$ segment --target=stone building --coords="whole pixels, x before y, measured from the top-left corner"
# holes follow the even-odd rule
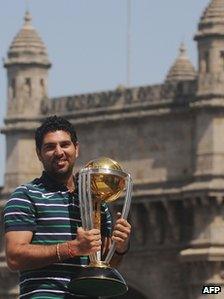
[[[201,293],[202,285],[213,284],[223,286],[223,292],[218,294],[216,298],[224,298],[224,141],[223,135],[224,129],[224,0],[211,0],[202,15],[195,36],[195,40],[198,46],[198,70],[195,70],[187,56],[185,46],[181,45],[179,54],[162,84],[132,88],[120,88],[110,91],[49,99],[47,91],[50,64],[45,46],[32,25],[30,13],[26,13],[24,25],[12,42],[4,65],[7,71],[8,81],[8,105],[4,128],[2,132],[6,137],[7,154],[6,161],[5,182],[0,191],[0,209],[2,209],[9,194],[17,185],[40,175],[41,167],[35,156],[33,137],[34,130],[47,115],[56,114],[64,116],[76,125],[81,145],[81,155],[78,167],[93,158],[101,156],[108,156],[120,162],[127,171],[131,173],[134,180],[133,202],[130,217],[133,227],[131,249],[120,268],[130,287],[129,294],[121,298],[136,299],[194,299],[205,298]],[[0,299],[17,298],[17,274],[9,271],[6,266],[3,247],[3,235],[0,231]],[[213,294],[206,297],[213,298]]]

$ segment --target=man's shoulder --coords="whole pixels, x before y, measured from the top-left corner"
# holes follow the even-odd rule
[[[43,189],[43,185],[41,179],[42,178],[36,178],[31,181],[20,185],[16,187],[16,188],[12,193],[12,194],[20,192],[21,193],[28,193],[34,191],[36,191],[40,189]]]

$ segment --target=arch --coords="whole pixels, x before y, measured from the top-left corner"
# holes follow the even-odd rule
[[[177,94],[179,95],[183,95],[184,87],[184,83],[180,81],[179,83],[178,81],[177,88]]]

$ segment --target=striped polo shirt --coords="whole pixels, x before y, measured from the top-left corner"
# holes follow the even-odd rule
[[[50,245],[65,242],[76,238],[76,232],[81,223],[78,194],[74,192],[72,194],[65,185],[60,185],[45,172],[43,172],[42,176],[27,184],[22,185],[15,189],[6,204],[4,211],[5,232],[14,231],[32,231],[33,233],[31,244],[46,245]],[[44,299],[75,298],[69,294],[67,286],[71,279],[74,272],[81,265],[86,265],[90,262],[87,256],[81,256],[61,262],[55,263],[39,269],[31,269],[20,272],[20,298]],[[104,236],[110,236],[111,232],[111,216],[106,204],[102,204],[101,214],[102,220],[101,234]]]

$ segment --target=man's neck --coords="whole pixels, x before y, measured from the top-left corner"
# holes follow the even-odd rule
[[[65,183],[64,183],[70,192],[72,192],[76,189],[75,188],[74,178],[72,174]]]
[[[49,173],[48,174],[52,177],[53,177],[55,181],[62,185],[66,186],[70,192],[73,192],[75,190],[75,186],[73,173],[68,176],[64,177],[58,177]]]

